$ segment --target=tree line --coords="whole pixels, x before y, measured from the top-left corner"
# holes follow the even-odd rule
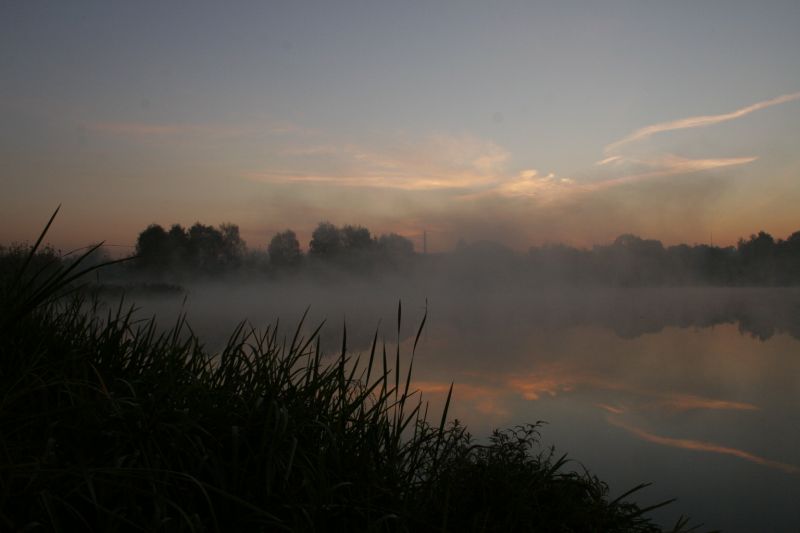
[[[240,235],[238,226],[233,224],[222,224],[217,227],[202,224],[198,222],[187,229],[178,224],[173,224],[168,231],[158,224],[152,224],[139,234],[136,245],[137,267],[143,270],[157,271],[188,270],[211,274],[218,274],[241,266],[246,252],[246,246]]]
[[[719,247],[705,244],[664,246],[660,241],[625,233],[611,243],[590,248],[576,248],[560,244],[531,247],[527,254],[520,254],[495,242],[481,241],[471,244],[460,241],[452,253],[435,254],[422,259],[409,239],[395,233],[374,235],[365,227],[357,225],[337,226],[327,221],[317,225],[304,252],[295,232],[289,229],[277,233],[261,246],[251,249],[246,246],[235,224],[205,225],[198,222],[187,229],[175,223],[168,230],[154,223],[140,233],[137,239],[135,269],[152,273],[188,273],[213,275],[238,270],[284,272],[298,271],[309,268],[334,266],[355,273],[378,269],[402,268],[414,264],[456,273],[467,273],[472,278],[504,277],[515,280],[620,286],[700,284],[723,285],[792,285],[800,283],[800,230],[785,239],[776,239],[764,231],[739,240],[736,246]]]
[[[414,246],[410,240],[395,233],[383,234],[374,237],[366,227],[349,225],[339,227],[328,222],[320,222],[312,234],[307,253],[303,252],[295,232],[290,229],[276,233],[265,248],[250,250],[240,236],[239,227],[234,224],[222,224],[217,227],[205,225],[198,222],[187,229],[176,223],[166,230],[159,224],[152,224],[139,234],[136,244],[136,269],[154,272],[189,272],[207,274],[217,274],[244,267],[263,267],[278,270],[298,269],[306,263],[322,263],[357,269],[378,264],[389,266],[401,264],[414,255]]]
[[[746,239],[740,238],[736,246],[719,247],[705,244],[664,246],[659,240],[645,239],[629,234],[621,235],[612,244],[595,246],[590,249],[578,249],[562,245],[553,245],[530,248],[528,260],[534,270],[572,282],[595,281],[610,285],[670,285],[693,284],[730,285],[794,285],[800,283],[800,231],[793,233],[786,239],[776,239],[762,230]]]

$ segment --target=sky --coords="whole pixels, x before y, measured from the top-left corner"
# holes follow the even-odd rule
[[[521,251],[541,243],[563,242],[581,247],[610,241],[625,232],[666,242],[734,244],[738,238],[763,229],[782,239],[800,228],[800,6],[797,0],[750,2],[732,0],[526,1],[219,2],[9,1],[0,8],[0,243],[34,240],[57,204],[63,206],[48,240],[65,249],[99,241],[130,247],[147,224],[237,223],[250,248],[264,248],[274,233],[292,227],[305,245],[318,221],[368,226],[374,233],[399,232],[420,244],[425,230],[430,251],[450,250],[457,241],[496,240]]]

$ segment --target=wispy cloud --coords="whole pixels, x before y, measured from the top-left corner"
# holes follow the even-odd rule
[[[555,396],[560,393],[572,391],[579,379],[555,375],[532,375],[526,377],[508,379],[508,387],[519,392],[526,400],[539,400],[543,395],[551,396]]]
[[[765,108],[800,99],[800,91],[756,103],[728,113],[697,116],[646,126],[605,147],[605,157],[581,175],[568,177],[549,170],[542,172],[534,168],[514,169],[511,152],[492,141],[467,134],[454,135],[448,134],[430,135],[420,139],[410,139],[403,135],[372,140],[365,144],[335,142],[310,144],[295,144],[282,147],[267,167],[247,172],[244,177],[251,180],[272,183],[299,183],[346,187],[388,189],[411,191],[450,190],[452,198],[466,201],[497,197],[535,200],[539,204],[556,202],[624,185],[671,176],[687,175],[742,166],[756,161],[759,157],[752,155],[688,158],[668,153],[652,156],[635,155],[622,148],[636,141],[643,141],[660,132],[702,127],[733,120]],[[152,128],[114,124],[109,130],[162,134],[172,133],[176,129],[170,126]],[[296,128],[290,125],[277,127],[277,131],[295,132]],[[320,134],[314,137],[318,140],[326,136]]]
[[[638,129],[626,136],[604,147],[604,158],[596,162],[594,166],[612,168],[617,175],[583,185],[583,191],[594,191],[661,177],[690,174],[705,171],[748,164],[756,160],[756,156],[746,156],[723,158],[699,158],[691,159],[668,154],[653,158],[645,159],[631,155],[629,150],[622,150],[632,143],[646,140],[658,133],[704,127],[737,119],[763,109],[800,99],[800,92],[795,92],[752,104],[728,113],[713,115],[700,115],[649,125]]]
[[[453,395],[458,398],[460,402],[468,402],[472,405],[474,409],[483,414],[490,415],[494,417],[507,417],[510,413],[503,401],[504,392],[498,389],[479,385],[475,385],[464,383],[460,383],[453,386]],[[450,382],[419,381],[414,383],[414,387],[421,392],[426,394],[439,396],[442,399],[448,392],[450,388]]]
[[[800,99],[800,92],[795,92],[752,104],[728,113],[713,115],[701,115],[650,125],[636,130],[627,136],[606,146],[603,153],[609,154],[630,143],[646,139],[658,133],[677,130],[709,126],[740,118],[760,110],[795,100]],[[612,158],[608,157],[597,164],[605,162],[611,162]]]
[[[604,410],[613,414],[623,414],[625,411],[625,409],[621,407],[618,407],[607,404],[601,403],[596,403],[595,405],[600,408]]]
[[[595,164],[599,166],[605,165],[622,161],[623,160],[622,156],[610,156],[606,158],[596,162]]]
[[[656,410],[681,413],[694,410],[731,411],[757,411],[758,407],[750,403],[711,398],[685,393],[646,389],[620,381],[609,380],[596,376],[570,372],[565,368],[553,364],[539,372],[521,376],[490,376],[483,374],[477,377],[483,382],[479,385],[461,382],[455,385],[453,393],[463,400],[470,402],[476,409],[487,414],[506,415],[509,411],[506,406],[516,394],[526,400],[533,401],[575,392],[585,388],[617,392],[632,395],[640,398],[635,400],[630,398],[622,404],[601,402],[594,404],[606,412],[616,415]],[[435,381],[419,381],[414,383],[416,389],[426,394],[441,397],[448,392],[451,383]]]
[[[292,167],[302,165],[320,168],[316,170],[302,171],[273,169],[251,172],[246,175],[250,180],[286,183],[321,183],[349,187],[372,187],[408,190],[455,189],[470,189],[493,186],[503,174],[505,166],[510,157],[510,153],[495,143],[468,135],[435,135],[418,142],[403,139],[389,147],[371,149],[353,144],[324,144],[284,149],[280,154],[289,160],[285,166]]]
[[[659,402],[659,406],[667,409],[679,411],[686,411],[698,409],[717,410],[728,410],[751,411],[758,410],[758,407],[750,403],[707,398],[689,394],[678,394],[676,395],[666,396]]]
[[[618,392],[645,398],[635,402],[636,410],[653,409],[682,412],[694,410],[722,410],[753,411],[758,410],[758,406],[748,403],[700,396],[693,394],[644,388],[621,381],[606,379],[600,376],[579,371],[560,365],[545,365],[537,372],[526,375],[516,375],[499,379],[505,382],[504,388],[517,391],[527,400],[537,400],[544,396],[553,396],[583,388]],[[600,404],[601,408],[608,410],[608,404]]]
[[[614,417],[608,415],[607,420],[613,425],[621,428],[646,441],[661,445],[690,450],[708,452],[734,456],[757,464],[780,470],[795,475],[800,475],[800,467],[794,465],[768,459],[743,450],[714,443],[689,439],[666,437],[655,434],[625,423]]]
[[[550,172],[544,175],[539,174],[535,169],[529,169],[521,172],[516,176],[500,180],[492,191],[504,195],[518,197],[522,196],[529,197],[540,197],[544,196],[549,199],[557,197],[559,193],[574,189],[575,182],[570,178],[556,176],[555,172]]]
[[[597,190],[645,180],[654,178],[678,175],[684,175],[704,171],[747,164],[757,160],[756,156],[728,158],[696,159],[690,159],[668,154],[667,155],[652,161],[634,161],[642,166],[647,166],[655,169],[647,171],[635,173],[607,179],[583,185],[584,190]]]
[[[313,174],[298,172],[267,171],[250,173],[245,176],[250,180],[277,183],[316,183],[347,187],[365,187],[394,189],[412,191],[418,191],[442,189],[465,189],[485,184],[487,180],[482,176],[471,174],[443,174],[427,176],[385,172],[375,173],[360,173],[356,175]]]

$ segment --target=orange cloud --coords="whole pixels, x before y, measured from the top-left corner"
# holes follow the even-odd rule
[[[574,389],[574,381],[567,378],[540,376],[537,377],[531,376],[526,379],[520,378],[513,378],[508,380],[508,386],[522,394],[523,398],[530,400],[538,400],[544,395],[555,396],[561,392],[568,392]]]
[[[558,177],[552,172],[545,175],[540,175],[534,168],[520,172],[516,177],[506,178],[501,181],[492,189],[488,192],[498,193],[507,196],[520,197],[518,196],[535,197],[540,197],[544,195],[543,199],[549,200],[557,197],[561,194],[575,190],[575,182],[569,178]]]
[[[709,452],[734,456],[758,464],[772,468],[778,469],[791,474],[800,475],[800,467],[793,465],[772,460],[735,448],[728,447],[708,442],[659,436],[620,421],[613,417],[608,417],[608,423],[621,428],[646,441],[661,445],[690,450]]]
[[[625,409],[619,407],[615,407],[610,405],[601,403],[597,403],[596,406],[604,410],[613,414],[621,414],[625,412]]]
[[[620,156],[611,156],[596,162],[595,164],[599,166],[619,162],[624,159]]]
[[[669,154],[643,161],[616,151],[634,142],[646,140],[657,133],[708,126],[736,119],[765,108],[800,99],[800,91],[753,104],[731,112],[717,115],[702,115],[646,126],[603,148],[605,157],[592,167],[595,174],[599,165],[613,174],[607,178],[593,181],[590,176],[580,182],[553,172],[541,173],[534,169],[510,171],[511,152],[493,142],[467,134],[457,135],[431,135],[417,141],[397,136],[381,147],[368,147],[345,143],[288,147],[279,152],[281,156],[295,159],[278,168],[250,172],[244,175],[249,180],[277,183],[314,183],[345,187],[385,188],[412,191],[442,190],[453,189],[458,199],[467,200],[491,197],[530,198],[541,203],[599,191],[626,184],[663,177],[689,174],[749,164],[758,158],[754,156],[691,159]],[[110,131],[140,132],[161,135],[175,132],[174,126],[144,127],[137,125],[111,125]]]
[[[497,417],[505,417],[509,415],[508,409],[503,405],[502,396],[507,393],[501,389],[489,387],[458,383],[453,386],[453,394],[462,401],[471,403],[475,409],[480,413]],[[430,394],[445,395],[449,390],[451,383],[425,381],[414,382],[414,387],[421,392]]]
[[[537,400],[544,396],[555,396],[561,393],[573,391],[581,387],[588,387],[601,390],[616,391],[654,399],[640,404],[640,408],[654,407],[679,412],[698,409],[751,411],[758,410],[757,406],[749,403],[709,398],[696,395],[670,391],[661,391],[643,388],[622,382],[605,379],[601,377],[575,371],[569,368],[554,365],[549,367],[543,367],[540,371],[524,376],[516,375],[500,379],[506,387],[518,392],[527,400]],[[598,404],[601,408],[614,412],[607,404]]]
[[[250,173],[245,176],[250,180],[278,183],[317,183],[348,187],[363,187],[384,188],[413,191],[418,190],[426,190],[460,188],[468,188],[481,185],[486,183],[486,177],[472,174],[458,174],[422,176],[388,172],[371,174],[363,173],[356,175],[309,174],[300,172],[291,172],[271,171],[259,173]]]
[[[757,160],[757,157],[719,158],[713,159],[687,159],[672,155],[668,155],[648,164],[659,168],[656,170],[609,179],[581,186],[584,190],[591,191],[604,189],[624,184],[636,182],[659,177],[694,173],[702,171],[747,164]],[[608,158],[596,164],[603,164],[611,159],[615,161],[625,161],[620,155],[613,158]]]
[[[467,135],[436,135],[428,137],[421,142],[398,141],[389,148],[370,149],[352,144],[330,144],[284,149],[282,155],[300,159],[299,164],[308,165],[307,157],[323,158],[325,165],[322,171],[301,171],[269,170],[249,173],[244,177],[258,181],[288,183],[292,182],[319,183],[348,187],[369,187],[407,190],[466,189],[492,186],[503,174],[503,168],[510,156],[508,151],[492,142]]]
[[[710,399],[692,395],[667,395],[663,400],[658,403],[659,406],[679,411],[684,411],[698,409],[721,410],[736,410],[751,411],[758,410],[757,406],[748,403],[722,400]]]

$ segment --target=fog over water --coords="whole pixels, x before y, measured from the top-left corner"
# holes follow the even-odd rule
[[[723,531],[796,531],[800,518],[797,502],[800,486],[800,288],[547,288],[499,282],[488,284],[444,277],[414,279],[388,276],[367,281],[341,277],[313,281],[298,277],[275,282],[188,284],[185,293],[166,296],[129,295],[145,316],[155,314],[166,326],[184,311],[192,327],[212,350],[222,346],[237,323],[245,318],[258,329],[280,320],[280,330],[290,337],[307,307],[306,331],[310,333],[323,319],[322,350],[332,354],[339,351],[343,323],[347,324],[348,348],[355,353],[368,354],[375,330],[392,350],[397,338],[397,306],[402,301],[401,351],[407,364],[416,331],[427,307],[427,320],[414,363],[414,385],[437,412],[452,380],[456,384],[450,416],[463,421],[477,438],[483,438],[494,428],[544,420],[543,442],[585,464],[618,494],[641,482],[655,483],[637,497],[646,504],[678,496],[679,501],[655,513],[664,523],[674,522],[682,512]]]

